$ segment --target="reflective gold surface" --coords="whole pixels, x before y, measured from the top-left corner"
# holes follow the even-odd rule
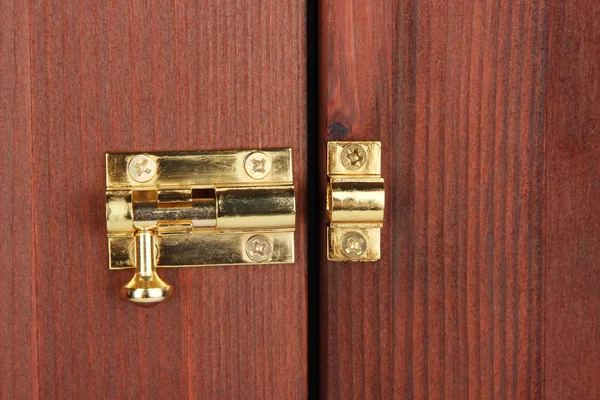
[[[370,175],[381,176],[381,143],[377,141],[330,141],[327,148],[328,176],[343,175],[352,175],[356,176],[363,175]]]
[[[156,272],[155,245],[154,241],[155,233],[149,230],[144,231],[137,231],[135,235],[135,265],[136,271],[134,277],[124,286],[120,289],[119,294],[123,300],[132,302],[139,306],[145,307],[149,307],[168,300],[172,297],[172,290],[171,286],[162,280]]]
[[[330,178],[330,186],[331,206],[329,209],[329,219],[330,223],[345,223],[383,221],[384,213],[384,204],[385,200],[383,179],[377,178],[362,178],[358,180],[354,178]]]
[[[216,186],[243,186],[248,184],[253,185],[292,184],[292,176],[291,149],[267,149],[259,152],[252,150],[233,150],[217,151],[158,153],[144,153],[143,155],[152,159],[156,166],[156,170],[148,181],[142,182],[137,182],[138,176],[136,171],[131,176],[128,169],[129,162],[139,154],[127,153],[112,153],[106,154],[107,187],[109,190],[134,188],[138,189],[147,188],[153,190],[167,188],[181,189],[192,188],[210,188]],[[270,172],[261,179],[252,178],[246,171],[246,158],[257,153],[263,154],[270,159]]]
[[[294,262],[294,232],[269,232],[235,233],[194,232],[194,234],[186,235],[169,235],[157,236],[155,240],[158,254],[156,264],[158,268],[189,267],[224,265],[258,264],[247,255],[246,244],[250,238],[259,233],[271,241],[273,248],[272,255],[267,259],[263,260],[259,264],[281,264]],[[135,237],[120,236],[122,237],[108,237],[110,270],[134,268],[135,264],[134,253],[132,249],[135,243]]]
[[[217,229],[221,231],[227,230],[236,231],[275,230],[293,230],[295,225],[295,202],[293,186],[273,186],[269,187],[256,187],[217,189],[216,193],[217,201]]]
[[[171,296],[172,288],[156,275],[157,267],[182,267],[245,264],[294,263],[295,196],[292,178],[291,149],[268,150],[215,151],[175,153],[106,154],[106,171],[107,177],[106,208],[110,269],[136,268],[135,277],[119,292],[122,298],[140,305],[150,305],[166,300]]]
[[[380,231],[383,223],[385,198],[384,187],[384,182],[380,175],[381,171],[381,146],[379,142],[328,142],[328,175],[329,181],[327,191],[328,243],[328,259],[334,261],[377,261],[380,257]]]
[[[329,259],[333,261],[375,261],[380,259],[380,236],[381,224],[337,224],[328,226],[328,249]],[[349,242],[348,238],[356,238],[356,232],[366,240],[362,243],[355,239],[355,242]],[[357,248],[359,252],[356,252]]]

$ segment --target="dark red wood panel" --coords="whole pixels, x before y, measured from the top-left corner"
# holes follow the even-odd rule
[[[3,237],[0,241],[0,273],[2,284],[2,298],[0,305],[0,399],[31,398],[36,394],[37,383],[36,310],[34,306],[36,295],[34,282],[35,258],[32,248],[34,244],[32,211],[33,207],[33,190],[31,113],[30,34],[29,30],[30,18],[27,5],[20,2],[0,1],[0,225]]]
[[[600,399],[600,3],[592,0],[549,2],[549,24],[548,47],[549,56],[546,131],[544,241],[545,301],[545,397],[549,399]]]
[[[387,194],[381,262],[369,264],[324,263],[322,275],[322,394],[328,398],[540,398],[543,382],[542,180],[546,77],[547,4],[543,1],[369,1],[323,0],[321,9],[322,147],[327,140],[382,140],[383,166]]]
[[[303,210],[306,183],[305,2],[254,1],[225,4],[218,1],[146,2],[75,0],[33,0],[29,2],[1,2],[0,112],[2,183],[0,215],[9,239],[0,244],[6,298],[0,306],[1,329],[0,397],[5,398],[268,398],[304,398],[307,388],[305,220],[298,217],[296,243],[298,251],[296,265],[197,268],[165,271],[160,275],[176,289],[174,301],[151,309],[140,309],[117,299],[117,288],[131,279],[131,271],[109,272],[106,246],[104,152],[129,151],[293,147],[298,210]]]

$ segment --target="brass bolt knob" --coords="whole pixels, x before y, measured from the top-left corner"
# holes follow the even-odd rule
[[[156,272],[155,233],[150,230],[140,230],[135,233],[136,240],[135,243],[135,265],[136,271],[134,277],[124,286],[119,291],[120,298],[142,307],[150,307],[171,299],[173,291],[172,287],[161,279]]]

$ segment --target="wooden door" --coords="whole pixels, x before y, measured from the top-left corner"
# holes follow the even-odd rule
[[[318,397],[329,399],[496,398],[594,399],[600,397],[600,64],[600,6],[595,0],[500,0],[470,1],[406,0],[234,1],[4,0],[0,2],[0,219],[6,239],[0,241],[3,299],[0,305],[0,399],[142,398],[279,399]],[[108,271],[104,206],[104,152],[292,147],[297,197],[296,258],[295,265],[194,268],[162,272],[177,291],[174,301],[149,310],[118,301],[115,290],[130,278],[130,272]],[[325,144],[329,140],[381,140],[387,196],[381,262],[363,264],[327,262],[324,255]]]
[[[307,398],[307,380],[305,219],[298,218],[296,229],[296,261],[295,265],[197,268],[165,271],[161,275],[177,290],[173,302],[150,309],[141,309],[118,300],[117,289],[131,278],[131,272],[108,271],[106,242],[104,153],[118,151],[162,151],[292,147],[298,210],[303,211],[306,176],[305,2],[293,0],[227,2],[86,0],[0,1],[0,218],[5,239],[0,242],[3,300],[0,304],[0,399],[252,398]]]
[[[370,0],[324,0],[320,1],[321,153],[327,140],[381,140],[387,201],[380,263],[321,263],[321,393],[323,398],[472,399],[513,398],[600,399],[600,113],[600,3],[594,0],[452,1]]]

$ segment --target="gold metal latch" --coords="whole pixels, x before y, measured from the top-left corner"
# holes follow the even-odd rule
[[[384,213],[384,182],[381,176],[381,142],[346,142],[334,141],[328,142],[327,155],[328,176],[327,203],[328,226],[327,230],[328,242],[328,259],[334,261],[375,261],[380,259],[380,231],[383,223]]]
[[[295,205],[291,149],[275,149],[269,150],[186,152],[176,153],[106,154],[106,175],[107,179],[106,210],[110,269],[136,268],[134,278],[120,290],[120,298],[143,306],[150,306],[169,299],[172,294],[172,287],[160,279],[156,272],[158,268],[245,264],[277,264],[294,262]]]

